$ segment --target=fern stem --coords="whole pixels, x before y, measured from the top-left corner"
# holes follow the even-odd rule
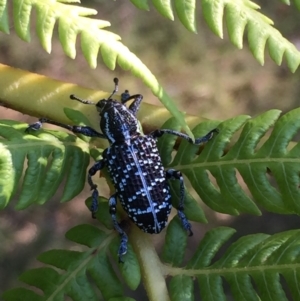
[[[41,117],[45,117],[58,122],[67,123],[71,121],[65,116],[64,107],[73,108],[81,111],[89,120],[93,128],[99,129],[99,115],[93,106],[85,106],[69,98],[72,93],[81,97],[95,102],[109,96],[110,92],[89,89],[78,86],[74,84],[64,82],[52,79],[38,74],[32,73],[0,64],[0,74],[1,78],[0,87],[0,98],[2,106],[13,109],[32,116]],[[148,133],[160,127],[172,115],[164,107],[160,107],[143,102],[139,114],[139,119],[143,127],[144,132]],[[193,116],[186,116],[185,118],[190,128],[194,127],[203,119]],[[121,96],[115,95],[114,97],[118,100]],[[106,144],[100,144],[101,147],[106,147]]]
[[[159,258],[154,247],[149,238],[149,234],[144,233],[136,227],[132,227],[131,235],[131,242],[135,251],[138,256],[139,262],[141,266],[143,281],[144,286],[146,290],[150,301],[170,301],[168,292],[163,271],[160,267],[161,267],[161,263]]]

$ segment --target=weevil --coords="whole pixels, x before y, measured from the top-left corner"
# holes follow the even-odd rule
[[[157,129],[147,135],[143,135],[140,130],[137,115],[143,96],[140,94],[130,95],[128,90],[121,94],[121,103],[111,97],[118,91],[118,79],[114,78],[115,87],[110,96],[95,103],[91,101],[82,99],[74,95],[70,95],[70,98],[85,104],[95,105],[100,116],[100,125],[101,133],[88,126],[72,126],[50,120],[42,117],[38,122],[29,125],[26,131],[40,129],[43,123],[48,123],[56,125],[76,133],[80,133],[87,136],[103,138],[109,140],[109,147],[105,149],[102,155],[102,159],[98,161],[89,169],[87,179],[92,191],[92,203],[90,209],[94,219],[98,208],[98,190],[91,177],[106,166],[116,192],[109,199],[109,209],[115,230],[120,234],[121,240],[118,252],[119,259],[122,263],[122,257],[127,251],[128,236],[117,221],[116,214],[117,201],[120,200],[122,206],[129,217],[140,229],[147,233],[160,233],[166,226],[172,206],[170,188],[168,181],[174,179],[180,182],[180,200],[177,208],[178,216],[184,229],[191,235],[193,234],[190,223],[184,212],[184,201],[185,193],[183,176],[180,171],[173,169],[165,170],[157,146],[157,139],[165,134],[172,134],[197,145],[209,141],[219,130],[215,128],[202,137],[196,138],[194,142],[188,135],[169,129]],[[127,108],[126,103],[131,100],[133,101]]]

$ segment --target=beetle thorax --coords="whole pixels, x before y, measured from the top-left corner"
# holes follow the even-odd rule
[[[133,137],[140,134],[139,129],[138,123],[136,117],[130,112],[126,106],[116,101],[112,100],[101,100],[97,105],[101,117],[100,126],[103,133],[107,138],[111,144],[116,143],[122,143],[129,140]]]

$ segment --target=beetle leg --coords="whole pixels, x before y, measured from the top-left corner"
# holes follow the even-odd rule
[[[66,129],[72,131],[70,132],[82,134],[89,137],[93,137],[106,138],[103,134],[98,132],[92,128],[88,126],[74,126],[68,125],[45,118],[40,118],[39,121],[29,125],[26,129],[25,132],[30,132],[30,130],[38,130],[42,128],[42,124],[45,123],[52,124]]]
[[[112,195],[109,200],[109,209],[113,222],[114,227],[116,231],[120,234],[121,240],[121,241],[118,252],[119,262],[119,263],[123,263],[122,258],[122,256],[126,254],[127,252],[128,237],[124,230],[122,229],[117,221],[116,217],[116,213],[117,197],[116,199],[117,194],[116,193]]]
[[[218,133],[219,131],[219,130],[215,128],[209,132],[205,136],[201,137],[195,139],[195,142],[187,135],[183,133],[169,129],[158,129],[154,131],[151,133],[149,134],[151,135],[155,138],[161,137],[162,135],[166,133],[171,134],[177,136],[186,140],[190,143],[197,145],[204,143],[208,141],[213,138],[214,133]]]
[[[92,213],[92,218],[96,218],[95,213],[97,212],[98,208],[98,198],[99,194],[97,189],[97,185],[93,183],[92,178],[96,173],[98,171],[99,171],[104,168],[105,164],[103,159],[98,161],[89,169],[88,174],[88,178],[87,180],[91,188],[92,191],[93,189],[92,196],[92,203],[90,209],[90,210]]]
[[[125,92],[121,94],[121,101],[124,105],[127,101],[134,99],[134,100],[131,104],[128,109],[136,116],[137,113],[139,109],[141,101],[142,101],[143,97],[141,94],[137,94],[130,96],[128,89],[127,91],[126,89]]]
[[[178,213],[178,217],[179,217],[182,224],[185,230],[186,230],[189,232],[189,236],[192,236],[193,234],[192,230],[191,229],[191,225],[186,217],[186,216],[183,211],[184,211],[184,199],[185,195],[184,180],[181,172],[174,169],[170,169],[166,171],[166,178],[169,179],[175,179],[180,181],[180,197],[179,204],[177,209]]]

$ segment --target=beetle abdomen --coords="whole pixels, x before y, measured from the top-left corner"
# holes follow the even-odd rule
[[[126,143],[112,145],[105,151],[104,158],[107,167],[118,196],[124,209],[135,224],[144,231],[150,233],[159,233],[166,225],[169,214],[172,206],[171,201],[170,188],[166,178],[164,169],[158,151],[156,144],[156,140],[150,136],[138,136],[131,139]]]

